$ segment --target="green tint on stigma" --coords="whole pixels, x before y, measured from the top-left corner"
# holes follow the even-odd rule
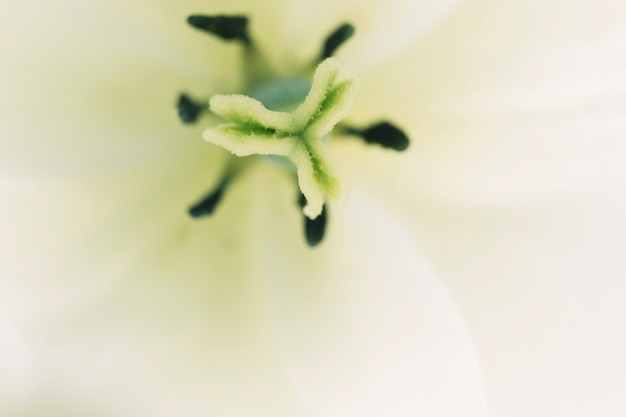
[[[212,95],[208,106],[184,94],[180,95],[177,104],[179,117],[184,124],[193,124],[205,113],[210,112],[223,118],[225,122],[206,129],[203,134],[204,139],[227,150],[237,157],[257,155],[272,163],[276,163],[297,175],[300,198],[299,204],[304,215],[304,232],[308,246],[316,246],[323,240],[328,216],[327,200],[338,198],[345,190],[345,181],[327,146],[332,131],[348,114],[360,90],[360,83],[353,78],[341,78],[339,61],[332,57],[338,48],[354,35],[354,26],[344,22],[326,38],[316,59],[316,68],[311,78],[309,66],[293,77],[275,78],[248,33],[248,17],[219,15],[214,16],[194,15],[188,18],[188,23],[194,28],[218,37],[223,40],[239,43],[244,50],[246,85],[244,94]],[[337,131],[344,135],[360,136],[366,143],[376,143],[395,150],[405,150],[409,141],[402,131],[388,122],[383,122],[362,130],[342,123]],[[204,217],[213,213],[235,175],[234,171],[225,173],[220,185],[191,207],[188,213],[195,218]]]
[[[252,155],[271,155],[284,157],[296,167],[300,189],[307,202],[303,209],[304,214],[312,220],[320,215],[326,198],[337,198],[341,192],[343,181],[327,148],[325,139],[335,125],[347,115],[359,91],[358,83],[351,79],[337,81],[339,66],[336,59],[328,58],[317,67],[310,90],[300,105],[291,111],[270,110],[260,101],[244,95],[214,95],[210,101],[210,110],[229,122],[205,130],[203,137],[209,142],[220,146],[240,157]],[[285,95],[283,101],[290,106],[299,99]],[[267,105],[273,108],[280,107],[274,102]]]

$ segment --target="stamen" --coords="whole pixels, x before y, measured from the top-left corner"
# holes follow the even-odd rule
[[[186,124],[191,124],[196,122],[198,118],[204,111],[208,110],[208,104],[203,104],[198,102],[194,100],[186,94],[182,92],[179,96],[177,103],[178,115],[182,122]]]
[[[214,95],[208,103],[196,100],[185,93],[179,94],[177,104],[178,116],[185,125],[195,123],[203,113],[209,110],[226,121],[203,132],[204,140],[222,147],[239,157],[257,155],[276,163],[297,174],[300,195],[299,202],[304,217],[303,228],[307,243],[311,248],[319,245],[324,238],[328,219],[328,201],[341,195],[345,189],[344,179],[326,145],[335,126],[344,134],[359,136],[366,142],[401,151],[409,147],[409,139],[403,131],[388,121],[382,121],[365,128],[337,124],[347,116],[360,88],[360,83],[353,79],[339,79],[339,62],[331,56],[356,33],[354,26],[348,23],[341,24],[326,37],[316,62],[313,78],[277,78],[268,62],[254,46],[248,31],[248,18],[243,15],[192,15],[187,18],[188,24],[196,29],[216,36],[225,41],[241,42],[244,46],[244,84],[247,95]],[[241,160],[230,165],[219,185],[187,210],[193,219],[211,215],[219,204],[229,183],[248,161]]]
[[[218,187],[203,198],[191,207],[190,207],[188,211],[190,216],[194,218],[198,218],[210,215],[212,214],[220,201],[226,188],[228,184],[228,180],[226,179],[220,183]]]
[[[247,45],[251,45],[252,41],[248,34],[248,19],[246,16],[236,15],[231,16],[221,15],[210,16],[202,15],[190,15],[187,20],[190,25],[195,28],[217,36],[226,41],[237,41],[242,42]]]
[[[327,58],[333,56],[336,50],[344,43],[354,35],[356,29],[352,25],[348,23],[344,23],[329,35],[326,39],[318,61],[320,62]]]
[[[367,143],[380,145],[386,148],[390,148],[399,151],[403,151],[407,149],[410,142],[408,136],[400,129],[387,121],[383,121],[373,125],[364,129],[360,129],[352,127],[344,127],[344,132],[343,133],[362,137]]]
[[[304,230],[307,243],[310,247],[314,247],[321,243],[325,235],[327,220],[327,208],[324,204],[321,214],[313,220],[304,215]],[[306,205],[306,198],[301,193],[299,203],[301,208]]]

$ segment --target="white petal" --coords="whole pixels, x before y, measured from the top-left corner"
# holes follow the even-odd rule
[[[352,23],[356,29],[355,35],[337,52],[349,69],[358,68],[362,70],[370,65],[384,63],[385,59],[400,51],[418,36],[424,34],[436,23],[462,2],[458,0],[427,1],[421,0],[393,0],[389,1],[369,0],[326,1],[304,0],[291,1],[289,16],[285,23],[287,39],[298,45],[298,49],[291,47],[283,54],[283,62],[309,62],[319,54],[324,38],[344,22]]]
[[[361,117],[387,116],[407,127],[413,141],[408,155],[371,152],[359,158],[345,159],[363,147],[351,143],[337,159],[349,162],[361,183],[368,183],[401,215],[432,258],[469,321],[485,374],[490,408],[494,416],[564,415],[573,416],[624,414],[623,392],[626,387],[626,362],[622,353],[626,349],[625,264],[624,260],[626,193],[625,148],[626,72],[623,2],[483,2],[468,5],[418,45],[403,59],[390,63],[389,71],[379,72],[381,83],[363,93]]]
[[[354,111],[362,118],[369,115],[390,116],[413,127],[442,125],[451,127],[451,117],[455,117],[455,126],[471,122],[474,116],[500,117],[523,111],[561,111],[570,106],[614,103],[626,93],[622,74],[626,13],[624,2],[617,0],[591,1],[587,0],[565,1],[509,1],[505,3],[491,0],[468,2],[449,15],[427,35],[415,40],[410,48],[367,75],[365,87]],[[422,141],[428,138],[416,137]]]
[[[473,351],[462,320],[440,284],[404,230],[386,215],[370,198],[355,189],[349,203],[339,212],[331,210],[332,227],[331,238],[318,257],[304,251],[292,251],[285,236],[279,240],[282,244],[273,248],[267,248],[259,254],[265,265],[264,272],[270,295],[268,306],[276,322],[277,346],[283,359],[287,361],[287,372],[295,390],[314,416],[347,416],[372,417],[386,415],[398,417],[423,415],[436,416],[487,416],[479,373],[473,364]],[[285,262],[275,263],[276,252],[290,255]]]
[[[188,27],[183,20],[191,13],[242,13],[250,15],[252,35],[274,64],[280,64],[286,51],[303,50],[300,41],[289,34],[289,24],[293,24],[291,5],[283,0],[258,3],[242,1],[217,2],[189,1],[155,3],[144,1],[130,3],[116,0],[99,1],[53,0],[45,2],[26,0],[4,8],[0,28],[0,48],[5,64],[0,69],[0,108],[3,118],[0,134],[3,138],[0,159],[3,169],[11,171],[67,172],[105,170],[134,165],[153,158],[165,157],[198,137],[198,130],[184,131],[180,126],[174,105],[178,92],[186,91],[205,99],[216,92],[225,93],[236,91],[238,80],[240,47],[222,43]],[[297,24],[301,37],[314,40],[315,48],[319,48],[325,33]],[[404,13],[411,2],[400,2],[397,11]],[[346,9],[355,12],[360,10],[353,5]],[[362,49],[371,52],[374,47],[370,46]]]
[[[184,16],[169,16],[172,22],[181,26],[179,31],[165,32],[132,20],[96,4],[74,1],[56,1],[44,2],[28,1],[12,4],[2,15],[0,46],[2,53],[0,109],[3,120],[0,133],[3,138],[0,160],[3,168],[12,172],[21,171],[66,172],[102,170],[113,170],[142,163],[153,158],[166,157],[200,138],[198,129],[184,129],[177,117],[175,104],[178,93],[185,90],[202,97],[214,92],[212,85],[232,86],[236,51],[223,48],[187,26]]]
[[[135,165],[185,149],[189,142],[200,140],[200,129],[184,129],[177,117],[175,104],[178,93],[186,91],[198,98],[208,100],[211,94],[233,92],[238,84],[241,47],[224,43],[189,27],[184,19],[192,13],[241,12],[255,14],[259,7],[244,7],[240,1],[207,6],[206,2],[190,1],[164,2],[140,2],[51,0],[46,2],[27,0],[4,7],[0,24],[0,49],[4,63],[0,68],[0,109],[2,113],[0,163],[4,170],[57,173],[116,169]],[[265,7],[271,6],[272,2],[263,2]]]
[[[315,251],[306,248],[300,230],[302,218],[295,203],[291,178],[279,170],[265,166],[246,172],[226,195],[215,217],[201,222],[188,220],[181,209],[199,181],[172,180],[177,189],[161,178],[139,173],[112,182],[104,179],[61,184],[52,180],[5,180],[1,191],[11,204],[2,207],[3,253],[12,255],[1,264],[0,305],[9,312],[10,324],[24,346],[36,380],[4,407],[19,415],[94,414],[129,416],[199,416],[290,417],[318,415],[366,416],[382,408],[413,417],[419,410],[434,416],[447,416],[459,409],[466,415],[484,415],[482,384],[470,341],[457,311],[402,231],[366,200],[357,200],[349,210],[338,211],[326,243]],[[163,190],[147,187],[160,182]],[[178,169],[188,173],[188,165]]]

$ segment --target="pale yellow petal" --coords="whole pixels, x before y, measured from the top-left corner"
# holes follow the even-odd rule
[[[5,8],[1,18],[0,45],[4,64],[0,67],[0,110],[2,114],[0,164],[5,171],[57,173],[116,170],[139,165],[187,149],[192,141],[200,140],[198,129],[184,129],[178,119],[175,104],[178,93],[186,90],[202,99],[215,92],[215,85],[231,89],[236,78],[231,76],[236,65],[236,49],[222,48],[193,32],[186,24],[183,16],[170,16],[180,27],[186,42],[199,44],[205,52],[199,55],[187,54],[188,50],[179,48],[181,42],[177,32],[155,34],[154,30],[94,3],[59,1],[42,2],[26,0]]]
[[[323,40],[342,23],[347,22],[355,26],[356,32],[353,38],[340,48],[337,55],[352,73],[356,70],[361,71],[373,65],[384,63],[386,59],[400,52],[413,41],[426,33],[460,4],[462,0],[427,1],[423,0],[392,0],[388,1],[370,0],[363,1],[357,0],[327,1],[298,0],[290,2],[290,13],[284,25],[287,38],[299,46],[283,52],[282,65],[292,62],[302,63],[311,61],[320,53]]]
[[[51,179],[3,180],[1,191],[11,204],[1,207],[3,253],[13,255],[1,263],[0,304],[8,313],[15,340],[19,339],[35,381],[0,404],[11,415],[42,416],[75,414],[168,417],[172,415],[199,416],[286,417],[318,415],[377,416],[386,408],[400,417],[426,413],[431,416],[486,416],[480,371],[462,318],[403,229],[391,220],[367,196],[357,193],[347,209],[333,211],[327,240],[315,250],[306,247],[301,231],[302,221],[290,176],[268,165],[258,165],[240,177],[227,192],[215,216],[198,222],[187,218],[183,209],[201,180],[186,176],[199,166],[174,165],[161,167],[162,175],[137,172],[124,177],[60,182]],[[178,166],[175,180],[164,174]]]
[[[477,1],[462,8],[407,53],[372,75],[380,83],[367,83],[354,112],[363,121],[385,116],[407,129],[412,140],[409,153],[378,152],[355,143],[346,143],[339,156],[360,183],[369,184],[405,222],[416,238],[424,245],[468,320],[482,360],[491,412],[496,416],[565,415],[572,416],[619,415],[623,409],[622,391],[626,384],[626,363],[621,353],[626,349],[626,310],[620,296],[626,292],[623,277],[626,272],[622,248],[626,247],[625,200],[626,111],[625,8],[624,2]]]
[[[441,416],[488,416],[478,369],[471,366],[473,351],[463,329],[462,318],[450,313],[456,309],[445,294],[445,290],[402,226],[386,215],[384,208],[355,186],[351,197],[343,209],[330,211],[332,222],[331,239],[321,250],[325,252],[323,260],[303,252],[292,258],[303,272],[287,273],[287,267],[274,261],[276,252],[287,253],[290,244],[285,234],[279,235],[278,248],[264,248],[260,255],[267,266],[268,306],[278,324],[276,335],[281,357],[289,364],[286,368],[295,391],[309,407],[311,415],[332,416],[377,417],[383,415],[410,417],[418,415]]]

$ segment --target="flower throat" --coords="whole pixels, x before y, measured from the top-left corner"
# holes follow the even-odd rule
[[[353,78],[341,78],[339,61],[333,57],[338,48],[354,35],[354,27],[347,23],[342,24],[325,39],[320,52],[313,62],[288,78],[279,78],[272,74],[249,34],[247,16],[218,16],[192,15],[186,20],[192,27],[228,42],[238,43],[244,50],[246,81],[244,94],[215,95],[206,103],[185,93],[179,95],[177,105],[179,119],[186,124],[197,123],[203,115],[210,112],[223,118],[225,122],[208,128],[203,133],[204,139],[229,151],[235,158],[259,156],[272,163],[279,164],[297,178],[299,196],[297,200],[304,216],[304,233],[308,246],[317,246],[324,238],[328,216],[328,201],[337,198],[345,192],[344,177],[329,150],[328,143],[332,133],[360,138],[367,143],[375,144],[398,151],[404,151],[410,143],[405,133],[388,121],[381,121],[364,128],[359,128],[343,123],[360,91],[360,82]],[[227,170],[218,186],[189,208],[189,214],[195,218],[202,218],[213,214],[224,196],[230,183],[235,179],[241,168]]]

